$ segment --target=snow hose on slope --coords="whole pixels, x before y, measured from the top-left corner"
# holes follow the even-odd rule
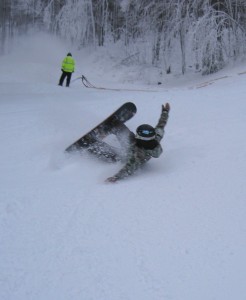
[[[81,77],[83,85],[88,88],[98,88],[96,87],[89,82],[87,78],[86,78],[83,74],[82,77]]]
[[[79,79],[83,80],[82,81],[82,83],[86,88],[90,88],[103,90],[120,91],[128,91],[145,92],[157,92],[157,90],[145,90],[129,89],[113,88],[99,87],[95,86],[89,82],[89,80],[83,75],[73,80],[73,82]]]
[[[95,86],[89,82],[87,78],[83,75],[79,77],[78,77],[71,81],[72,82],[74,82],[80,79],[82,80],[82,84],[87,88],[103,89],[107,89],[106,88],[98,87]]]

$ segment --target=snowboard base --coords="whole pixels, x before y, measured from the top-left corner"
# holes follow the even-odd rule
[[[127,102],[120,107],[108,117],[103,121],[91,130],[76,141],[65,149],[66,152],[80,151],[86,149],[91,153],[94,148],[93,152],[97,148],[96,144],[99,145],[102,143],[102,139],[109,135],[113,126],[114,122],[119,122],[124,123],[130,119],[134,116],[137,110],[135,104],[131,102]],[[98,145],[98,150],[100,147]]]

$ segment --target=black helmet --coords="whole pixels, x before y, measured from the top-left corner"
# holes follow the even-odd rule
[[[151,126],[147,124],[143,124],[138,127],[136,131],[136,138],[142,140],[147,141],[154,140],[155,138],[156,132],[155,134],[155,129]]]

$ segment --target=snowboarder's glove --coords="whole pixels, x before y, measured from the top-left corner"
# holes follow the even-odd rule
[[[112,176],[114,177],[110,177],[106,179],[106,182],[114,183],[115,182],[118,180],[118,177]]]
[[[164,104],[166,105],[162,105],[162,112],[169,112],[170,111],[170,107],[169,103]]]

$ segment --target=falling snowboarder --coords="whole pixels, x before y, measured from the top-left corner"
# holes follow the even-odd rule
[[[143,124],[138,127],[135,134],[123,123],[132,117],[136,111],[136,106],[132,103],[126,103],[114,113],[104,121],[66,149],[67,152],[84,150],[84,149],[101,159],[111,162],[123,162],[124,166],[113,176],[106,179],[106,182],[115,182],[131,175],[140,168],[153,157],[158,158],[163,151],[160,142],[164,135],[164,128],[167,123],[170,109],[169,103],[162,105],[161,114],[158,122],[155,128],[147,124]],[[110,134],[115,135],[120,144],[121,148],[120,151],[101,140]]]

